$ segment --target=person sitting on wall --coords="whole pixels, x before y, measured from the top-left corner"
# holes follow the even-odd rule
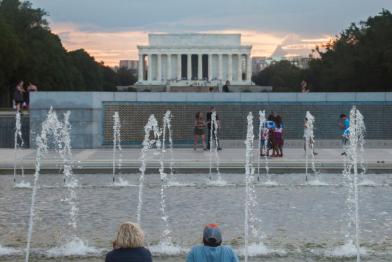
[[[309,90],[307,82],[304,80],[300,83],[301,88],[301,92],[304,93],[309,93],[310,90]]]
[[[21,111],[24,100],[24,95],[25,91],[23,86],[24,84],[24,82],[20,80],[17,84],[15,88],[14,95],[15,107],[18,112],[20,112]]]
[[[185,262],[239,262],[239,260],[233,249],[229,246],[222,246],[222,234],[220,229],[217,224],[209,224],[205,226],[203,233],[203,245],[194,246],[188,254]]]
[[[106,257],[105,262],[126,262],[133,261],[148,262],[152,262],[152,256],[149,250],[144,247],[144,234],[142,230],[138,224],[130,222],[126,222],[120,226],[116,239],[113,242],[113,250],[107,253]]]
[[[26,91],[28,92],[25,92],[25,104],[26,108],[29,108],[30,102],[30,94],[31,92],[35,92],[39,90],[38,89],[37,86],[33,84],[30,81],[28,87],[27,85],[27,89]]]
[[[231,92],[229,91],[230,81],[226,81],[225,84],[222,89],[223,92]]]

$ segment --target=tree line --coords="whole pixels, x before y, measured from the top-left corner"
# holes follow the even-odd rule
[[[51,32],[48,22],[45,18],[48,14],[42,8],[33,8],[31,2],[16,0],[0,0],[0,107],[7,107],[11,105],[15,86],[19,79],[31,82],[38,86],[39,90],[56,91],[64,90],[71,91],[114,91],[117,85],[132,85],[136,80],[129,70],[124,69],[114,72],[110,67],[98,62],[83,49],[68,52],[63,46],[59,37]]]
[[[301,69],[293,65],[288,61],[281,61],[271,65],[266,68],[253,77],[253,81],[259,85],[266,85],[273,86],[275,91],[299,91],[301,82],[305,79],[311,91],[322,92],[351,92],[355,91],[360,92],[369,92],[392,91],[392,15],[390,11],[383,9],[379,14],[357,24],[353,23],[332,41],[326,45],[324,49],[316,47],[313,55],[314,59],[309,62],[309,68],[305,69]]]

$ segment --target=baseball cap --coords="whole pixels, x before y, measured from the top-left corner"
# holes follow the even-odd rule
[[[203,240],[208,242],[211,243],[220,244],[222,241],[222,236],[221,231],[218,224],[207,224],[204,229],[203,234]]]

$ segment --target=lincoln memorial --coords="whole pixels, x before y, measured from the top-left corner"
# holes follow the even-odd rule
[[[244,86],[251,85],[251,45],[241,45],[241,34],[149,34],[149,41],[148,45],[142,46],[138,46],[139,56],[138,81],[135,85],[147,85],[151,86],[155,85],[176,86],[215,86],[223,84],[228,80],[233,85]]]

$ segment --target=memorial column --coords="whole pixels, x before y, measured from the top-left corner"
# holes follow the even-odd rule
[[[150,54],[148,54],[148,66],[147,77],[149,82],[153,81],[152,80],[152,55]]]
[[[167,73],[166,80],[171,80],[172,78],[172,67],[171,54],[167,54],[167,66],[168,64]]]
[[[203,77],[202,70],[202,54],[198,54],[198,78],[200,81]]]
[[[192,67],[191,58],[191,54],[188,54],[187,57],[187,79],[190,80],[192,79]]]
[[[252,62],[250,54],[248,55],[247,56],[247,68],[246,79],[247,81],[251,81],[252,69]]]
[[[181,60],[181,54],[178,54],[177,57],[177,80],[181,80],[182,65]]]
[[[161,54],[157,54],[157,81],[161,82],[162,78],[161,62],[162,56]]]
[[[143,76],[144,74],[144,63],[143,54],[139,53],[139,57],[138,70],[138,82],[142,82],[144,80]]]
[[[212,54],[208,54],[208,80],[211,81],[212,79]]]
[[[241,81],[242,81],[242,55],[240,54],[238,54],[238,66],[237,77],[238,79],[236,80]]]
[[[218,78],[220,80],[222,80],[223,77],[222,74],[223,76],[222,72],[223,72],[222,68],[223,70],[222,65],[222,54],[219,54],[219,59]]]
[[[233,67],[232,58],[232,54],[228,54],[228,80],[231,81],[233,80],[233,76],[232,71]]]

